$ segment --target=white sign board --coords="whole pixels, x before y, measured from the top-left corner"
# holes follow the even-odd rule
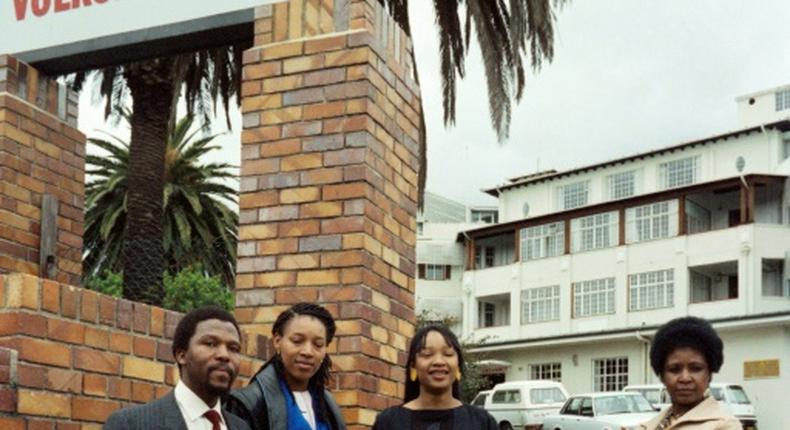
[[[178,27],[184,27],[184,23],[200,20],[210,26],[212,21],[210,17],[253,9],[257,6],[273,3],[278,0],[0,0],[0,27],[4,36],[0,39],[0,53],[13,55],[63,46],[73,46],[81,43],[87,47],[92,45],[88,41],[104,38],[103,48],[112,47],[113,42],[120,46],[142,42],[152,37],[148,29],[159,28],[158,34],[169,33],[178,34]]]

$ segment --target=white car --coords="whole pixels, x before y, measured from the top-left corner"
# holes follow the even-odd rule
[[[511,381],[497,384],[486,398],[484,407],[495,419],[501,430],[539,430],[545,416],[557,413],[567,398],[567,392],[560,382],[545,380],[527,380],[525,381]]]
[[[485,401],[492,391],[493,390],[485,390],[478,392],[478,393],[473,400],[472,399],[471,405],[477,406],[483,408],[485,408]]]
[[[637,428],[641,424],[653,418],[658,412],[641,394],[621,392],[602,392],[577,395],[572,396],[567,400],[558,414],[545,417],[542,430],[616,430]]]

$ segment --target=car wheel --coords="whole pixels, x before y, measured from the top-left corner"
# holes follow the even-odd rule
[[[513,429],[512,425],[508,422],[502,422],[499,427],[500,429],[501,430],[513,430]]]

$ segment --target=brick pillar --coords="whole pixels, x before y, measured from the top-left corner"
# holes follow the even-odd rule
[[[52,224],[51,248],[55,254],[53,277],[59,281],[79,286],[81,271],[82,237],[83,229],[85,136],[77,130],[77,94],[68,91],[54,80],[41,75],[33,68],[9,56],[0,56],[0,273],[17,272],[38,275],[42,273],[39,250],[42,242],[42,203],[45,195],[52,195],[57,203],[57,216]]]
[[[324,304],[338,320],[338,337],[330,349],[335,365],[334,392],[351,429],[361,429],[371,425],[379,409],[399,403],[403,390],[406,341],[413,335],[414,275],[419,126],[419,90],[411,77],[411,43],[374,0],[293,0],[258,8],[255,47],[245,53],[242,108],[243,116],[239,246],[236,300],[236,314],[246,331],[268,335],[277,313],[299,300]]]

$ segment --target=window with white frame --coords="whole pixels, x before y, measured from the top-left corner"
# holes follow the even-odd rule
[[[790,90],[784,90],[775,92],[775,105],[776,111],[784,110],[790,108]]]
[[[562,210],[567,210],[587,205],[589,198],[589,181],[584,181],[565,185],[557,188],[557,209]]]
[[[693,184],[697,182],[699,178],[699,156],[695,156],[662,163],[659,166],[659,184],[664,189],[668,189]]]
[[[617,246],[619,239],[619,213],[616,211],[597,214],[571,220],[572,252],[577,252],[608,247]]]
[[[498,211],[494,210],[472,209],[470,212],[470,216],[471,222],[476,223],[480,222],[485,223],[496,223],[498,220]]]
[[[636,311],[672,307],[674,302],[674,269],[669,269],[633,274],[629,276],[629,311]]]
[[[484,266],[485,268],[494,267],[495,263],[495,247],[491,246],[488,246],[484,248]]]
[[[575,318],[609,314],[615,313],[615,277],[578,282],[573,284],[573,315]]]
[[[429,264],[425,264],[425,280],[443,280],[448,279],[447,274],[449,266],[443,265]]]
[[[628,385],[628,357],[619,357],[617,358],[597,359],[593,360],[593,390],[597,392],[608,391],[621,391],[624,387]]]
[[[475,246],[475,265],[476,269],[482,269],[496,266],[496,247],[492,246]]]
[[[520,230],[520,252],[521,260],[524,261],[561,255],[565,252],[565,226],[564,222],[547,224],[525,228]]]
[[[685,205],[687,233],[690,234],[708,231],[711,229],[711,215],[709,210],[694,202],[688,199],[687,198]]]
[[[553,286],[525,289],[521,291],[521,304],[522,308],[521,315],[521,323],[523,324],[547,321],[559,320],[560,316],[560,286]]]
[[[549,363],[530,364],[529,368],[530,380],[552,380],[557,382],[561,382],[562,370],[561,362],[553,362]]]
[[[763,296],[782,297],[790,297],[790,277],[785,272],[785,261],[781,259],[762,259],[762,292]]]
[[[491,327],[495,326],[496,306],[494,303],[486,302],[478,302],[478,323],[479,328]]]
[[[675,236],[678,234],[678,204],[677,200],[670,200],[626,209],[626,243],[632,243]]]
[[[625,198],[633,196],[637,193],[637,171],[627,171],[607,176],[607,195],[609,200],[613,200]]]

